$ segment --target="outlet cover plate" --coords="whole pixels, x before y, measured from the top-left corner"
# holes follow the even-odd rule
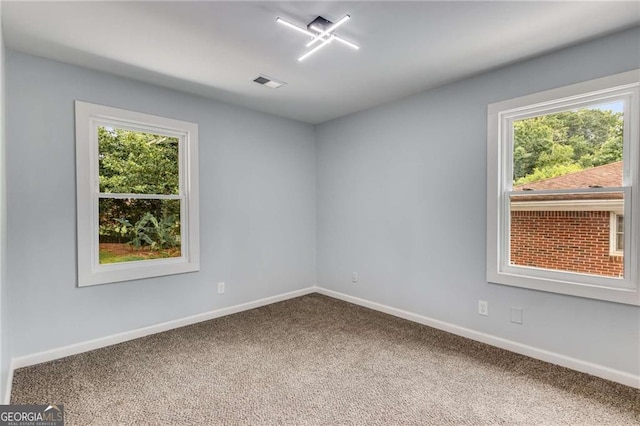
[[[514,323],[519,324],[523,324],[523,309],[518,307],[512,307],[511,310],[511,322]]]
[[[484,316],[488,316],[488,303],[487,301],[479,300],[478,303],[478,312],[479,314]]]

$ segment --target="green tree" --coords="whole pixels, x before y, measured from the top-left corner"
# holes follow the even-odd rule
[[[530,119],[515,121],[514,126],[514,181],[532,173],[535,167],[541,153],[550,151],[553,144],[553,128],[546,122],[545,117],[535,117]]]
[[[599,166],[623,160],[623,139],[621,135],[609,139],[596,150],[593,155],[593,166]]]
[[[560,165],[570,165],[575,164],[573,157],[574,155],[574,151],[573,147],[569,145],[552,144],[550,152],[546,151],[540,154],[536,162],[537,168],[545,168]]]
[[[99,184],[101,193],[150,194],[160,195],[177,194],[179,190],[179,140],[175,138],[128,130],[98,127],[99,160]],[[178,200],[101,198],[99,202],[100,230],[100,242],[131,242],[137,245],[149,245],[153,247],[167,247],[179,244],[180,203]]]
[[[99,153],[99,169],[100,191],[106,193],[168,194],[177,194],[179,182],[178,139],[169,137],[125,130],[98,127]]]
[[[551,165],[540,168],[536,168],[533,173],[521,178],[514,182],[514,185],[521,185],[526,183],[530,183],[545,179],[553,178],[582,170],[581,165],[575,164],[559,164]]]
[[[528,183],[543,179],[560,176],[587,168],[611,163],[622,160],[622,144],[623,120],[622,113],[614,113],[613,111],[595,108],[588,108],[519,120],[514,123],[513,173],[514,184]]]

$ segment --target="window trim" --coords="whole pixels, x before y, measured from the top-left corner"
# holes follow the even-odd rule
[[[624,123],[624,164],[623,187],[602,189],[625,192],[624,216],[632,217],[631,213],[640,211],[638,191],[640,168],[639,152],[640,96],[639,91],[640,69],[627,72],[495,103],[488,105],[487,174],[487,282],[576,296],[636,305],[640,305],[640,296],[638,280],[638,250],[640,239],[639,233],[640,223],[625,223],[625,254],[624,259],[625,277],[621,279],[569,272],[555,271],[508,264],[508,256],[504,255],[506,246],[508,254],[509,217],[510,213],[508,197],[512,182],[512,155],[508,142],[512,140],[513,120],[552,113],[608,101],[625,98]]]
[[[77,206],[77,252],[78,286],[81,287],[198,271],[199,267],[198,138],[198,125],[194,123],[79,101],[75,101]],[[99,192],[97,126],[106,124],[113,125],[119,128],[178,137],[179,141],[179,192],[177,198],[181,200],[181,257],[127,262],[111,264],[99,264],[98,199],[105,196]],[[121,198],[128,194],[114,194],[112,198]],[[175,195],[168,196],[175,199]],[[157,195],[151,197],[157,199]]]
[[[617,221],[618,217],[623,217],[624,219],[624,214],[618,213],[614,211],[610,211],[610,234],[609,249],[610,247],[609,254],[611,256],[615,256],[619,257],[624,255],[624,250],[618,250],[617,247],[618,240]]]

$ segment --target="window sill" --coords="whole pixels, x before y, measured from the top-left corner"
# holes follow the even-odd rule
[[[494,274],[489,273],[487,277],[488,282],[494,284],[505,285],[533,290],[586,298],[640,306],[640,294],[637,287],[624,287],[622,283],[618,286],[606,286],[547,278],[538,277],[512,273],[503,272],[499,272]],[[613,278],[610,280],[614,281],[617,279]]]
[[[79,276],[79,287],[83,287],[104,284],[141,279],[199,271],[199,263],[191,262],[181,262],[183,263],[168,262],[158,263],[149,265],[148,263],[153,261],[144,261],[140,262],[130,262],[119,264],[98,267],[98,270]]]

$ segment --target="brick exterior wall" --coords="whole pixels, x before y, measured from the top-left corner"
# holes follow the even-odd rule
[[[511,211],[511,264],[536,267],[617,277],[623,275],[623,256],[609,256],[610,230],[610,213],[606,211]]]

